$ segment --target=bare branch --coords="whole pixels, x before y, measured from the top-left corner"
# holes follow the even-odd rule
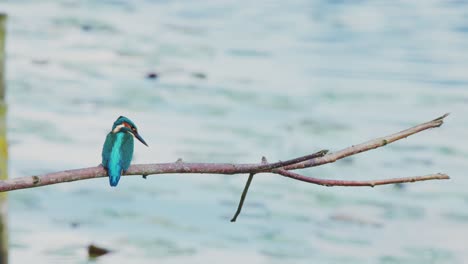
[[[231,222],[235,222],[241,211],[246,197],[248,191],[251,183],[255,174],[256,173],[250,173],[247,180],[246,184],[242,193],[241,196],[236,213],[235,214],[231,220]],[[262,164],[268,164],[266,157],[262,157]]]
[[[251,173],[256,173],[264,171],[269,171],[273,169],[295,164],[299,163],[316,158],[325,156],[329,151],[330,150],[321,150],[317,152],[312,154],[303,156],[298,158],[291,159],[283,162],[281,161],[274,163],[269,164],[267,163],[265,158],[262,159],[262,165],[258,165],[256,169],[251,169],[246,172]]]
[[[234,216],[233,217],[230,221],[233,222],[235,222],[241,211],[246,197],[248,191],[251,183],[253,179],[254,173],[250,173],[247,181],[241,196],[238,206],[237,211],[236,211]]]
[[[354,187],[365,186],[372,187],[380,185],[384,185],[400,183],[407,183],[420,181],[435,180],[442,180],[451,179],[448,175],[440,173],[423,176],[408,177],[387,179],[380,180],[358,181],[335,180],[321,179],[304,176],[293,172],[282,169],[277,169],[272,172],[277,173],[289,178],[309,183],[330,187],[335,186],[339,186]]]
[[[371,140],[364,143],[346,148],[337,152],[326,155],[327,151],[325,150],[312,154],[286,161],[267,164],[241,164],[219,163],[187,163],[180,161],[172,163],[146,164],[132,165],[124,175],[146,175],[175,173],[180,174],[187,173],[210,174],[243,174],[247,173],[252,174],[270,172],[294,179],[317,184],[336,186],[371,186],[396,183],[440,179],[449,179],[445,174],[436,174],[420,177],[415,177],[401,178],[377,181],[339,181],[315,179],[291,172],[289,170],[301,169],[309,167],[317,166],[333,162],[339,159],[383,146],[427,129],[442,126],[443,120],[448,114],[446,114],[438,118],[391,135]],[[35,176],[29,176],[4,180],[0,182],[0,192],[29,188],[61,183],[102,177],[106,177],[106,172],[102,166],[70,170]]]
[[[125,175],[141,175],[145,176],[157,174],[186,173],[213,174],[235,174],[265,172],[273,169],[300,162],[313,158],[324,156],[329,150],[322,150],[315,153],[290,160],[267,164],[241,164],[219,163],[185,163],[180,160],[173,163],[145,164],[139,164],[133,165],[126,171]],[[102,166],[88,168],[69,170],[41,175],[16,178],[0,181],[0,192],[29,188],[61,183],[103,177],[107,177],[106,172]]]
[[[442,116],[430,121],[390,135],[384,137],[378,138],[356,145],[355,145],[327,155],[323,157],[313,159],[297,164],[286,166],[284,166],[284,169],[289,170],[301,169],[311,167],[322,165],[329,163],[331,163],[343,158],[384,146],[422,131],[432,128],[440,127],[443,123],[443,119],[449,115],[449,113],[447,113]]]

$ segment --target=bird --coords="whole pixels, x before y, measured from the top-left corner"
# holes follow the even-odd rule
[[[129,167],[132,159],[134,147],[134,137],[138,139],[144,145],[148,146],[144,139],[139,135],[137,127],[131,120],[124,116],[119,116],[115,122],[113,123],[112,130],[108,133],[102,149],[102,162],[101,164],[106,170],[109,177],[109,182],[111,187],[116,187],[120,179],[121,175],[125,173]]]

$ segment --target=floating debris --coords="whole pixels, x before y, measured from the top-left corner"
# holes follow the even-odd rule
[[[155,72],[149,72],[148,74],[147,72],[146,78],[149,79],[155,79],[159,77],[159,75]]]
[[[193,72],[192,75],[194,78],[202,79],[206,79],[207,77],[208,76],[204,73],[200,72]]]
[[[78,222],[71,222],[70,225],[71,228],[78,228],[80,225],[80,223]]]
[[[96,258],[106,254],[110,253],[111,251],[105,248],[99,247],[95,245],[92,244],[88,246],[88,254],[89,258]]]
[[[81,29],[84,31],[90,31],[94,28],[90,25],[86,24],[82,25],[81,24]]]

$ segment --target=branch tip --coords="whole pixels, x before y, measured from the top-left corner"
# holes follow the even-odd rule
[[[229,221],[234,222],[235,222],[241,211],[247,194],[249,188],[255,174],[256,173],[250,173],[247,181],[243,191],[239,202],[238,207],[233,218]]]
[[[436,128],[437,127],[439,127],[444,123],[444,119],[451,114],[449,113],[447,113],[431,121],[432,122],[436,122],[437,124]]]
[[[314,184],[328,186],[326,187],[336,186],[353,187],[364,186],[375,187],[375,186],[392,184],[401,183],[409,183],[421,181],[436,180],[445,180],[449,179],[449,175],[439,173],[422,176],[395,178],[379,180],[363,181],[334,180],[324,179],[315,178],[306,176],[283,169],[278,169],[274,171],[274,172],[283,176],[297,180]]]

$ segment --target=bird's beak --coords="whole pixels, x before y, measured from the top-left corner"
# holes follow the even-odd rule
[[[134,135],[140,142],[148,147],[148,146],[144,139],[137,133],[133,133]]]

